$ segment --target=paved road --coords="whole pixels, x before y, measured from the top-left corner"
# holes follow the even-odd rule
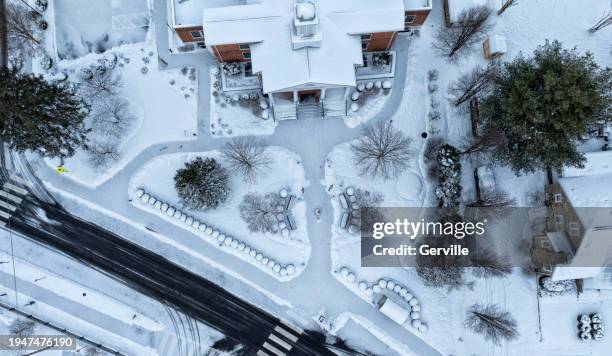
[[[279,327],[286,331],[274,334],[290,346],[289,355],[334,355],[326,348],[324,336],[313,332],[300,332],[296,331],[276,317],[231,294],[219,286],[194,273],[183,268],[157,254],[90,223],[73,216],[56,203],[41,200],[29,194],[11,220],[12,229],[29,238],[44,244],[82,262],[86,265],[113,276],[136,290],[196,319],[200,320],[248,348],[245,354],[255,354],[269,339],[275,328]],[[45,211],[46,219],[40,217],[40,210]],[[296,337],[287,336],[286,332]]]

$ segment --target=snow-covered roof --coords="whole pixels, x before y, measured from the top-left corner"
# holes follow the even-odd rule
[[[250,43],[253,72],[261,72],[264,92],[280,91],[298,87],[305,88],[324,85],[335,86],[356,85],[354,65],[362,65],[362,49],[359,34],[402,30],[404,25],[404,6],[402,0],[323,0],[316,2],[316,8],[322,40],[320,47],[307,47],[294,50],[292,45],[291,26],[294,19],[294,2],[289,0],[263,0],[255,4],[206,9],[203,13],[206,41],[209,46],[228,44]]]
[[[432,7],[431,0],[403,0],[404,6],[406,11],[415,10],[424,10],[431,9]]]
[[[198,26],[202,25],[202,19],[201,15],[204,9],[209,8],[214,8],[218,7],[240,5],[245,4],[247,0],[170,0],[172,6],[174,26]]]
[[[489,44],[489,48],[491,53],[506,53],[507,51],[507,44],[506,37],[498,34],[495,34],[488,36]]]
[[[404,324],[408,320],[410,315],[408,311],[404,308],[399,305],[392,300],[388,298],[386,298],[383,303],[380,307],[380,311],[385,315],[400,325]]]
[[[612,189],[610,189],[612,182],[612,151],[603,151],[599,152],[592,152],[585,154],[587,160],[584,168],[565,168],[559,182],[572,206],[575,207],[592,208],[597,207],[612,207]]]
[[[612,188],[612,151],[592,152],[585,155],[587,160],[584,168],[566,168],[563,172],[563,177],[558,180],[567,198],[572,205],[585,230],[582,240],[569,267],[563,267],[561,274],[565,277],[570,276],[574,278],[590,278],[596,276],[600,271],[600,267],[604,266],[612,260]]]
[[[448,14],[451,24],[457,21],[459,16],[461,12],[467,9],[478,6],[487,6],[487,0],[448,0]]]

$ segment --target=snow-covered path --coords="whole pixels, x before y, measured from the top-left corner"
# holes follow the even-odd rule
[[[199,152],[218,149],[228,140],[210,137],[208,126],[210,87],[208,72],[210,63],[215,63],[215,59],[207,53],[181,54],[169,54],[166,15],[166,0],[154,0],[154,7],[156,40],[161,63],[168,68],[198,67],[199,89],[198,116],[199,138],[191,142],[169,142],[152,146],[143,151],[113,178],[95,189],[79,185],[56,174],[44,164],[40,164],[39,175],[55,188],[80,197],[117,214],[138,222],[143,222],[145,226],[195,251],[202,256],[238,273],[247,280],[290,302],[297,312],[288,312],[297,318],[315,314],[323,306],[332,319],[347,311],[358,315],[368,320],[387,335],[404,344],[416,355],[440,355],[437,351],[414,334],[391,321],[346,288],[331,275],[330,243],[333,220],[333,210],[326,186],[322,185],[325,174],[326,157],[335,146],[358,137],[360,129],[349,129],[341,119],[307,119],[281,123],[277,128],[274,135],[265,138],[270,145],[284,147],[301,155],[309,186],[305,188],[304,197],[308,206],[308,231],[312,249],[310,262],[300,276],[290,282],[281,282],[251,266],[246,262],[212,248],[200,238],[155,216],[134,207],[128,200],[126,195],[130,179],[146,162],[161,154],[181,152]],[[385,108],[372,121],[391,119],[403,102],[408,61],[408,39],[399,37],[395,86]],[[316,207],[321,208],[322,214],[318,222],[313,212]],[[363,306],[355,311],[353,306]]]

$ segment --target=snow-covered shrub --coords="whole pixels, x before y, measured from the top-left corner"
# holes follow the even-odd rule
[[[388,90],[392,88],[392,81],[388,79],[384,80],[382,84],[382,88]]]
[[[42,19],[37,22],[37,28],[42,31],[43,31],[47,30],[48,26],[48,22],[46,20]]]
[[[416,270],[418,275],[423,281],[426,286],[437,288],[458,289],[465,285],[463,268],[454,266],[439,267],[437,266],[418,266]]]
[[[392,56],[390,52],[377,52],[379,53],[374,53],[372,56],[372,64],[376,66],[380,66],[387,65],[391,64],[392,58]]]
[[[41,57],[40,62],[41,67],[45,70],[47,70],[51,69],[53,65],[53,61],[52,58],[47,55],[45,55]]]
[[[184,168],[178,170],[174,178],[175,184],[175,188],[183,205],[190,208],[195,209],[207,210],[216,208],[226,200],[230,191],[228,175],[226,171],[215,159],[198,157],[194,160],[185,164]]]
[[[438,85],[436,84],[430,83],[428,86],[428,91],[431,95],[432,94],[438,91]]]
[[[351,98],[352,101],[356,101],[359,100],[360,96],[360,92],[358,91],[356,91],[352,93]]]
[[[439,75],[439,71],[435,69],[433,69],[428,71],[428,79],[430,82],[435,81],[438,79]]]
[[[48,1],[46,0],[36,0],[35,3],[36,8],[41,12],[45,12],[48,7]]]
[[[437,162],[439,166],[439,170],[438,185],[435,191],[436,196],[438,199],[440,207],[449,208],[458,207],[462,188],[460,183],[461,175],[460,155],[458,150],[452,146],[447,144],[440,147],[437,156]]]
[[[350,106],[351,111],[353,112],[357,112],[359,109],[359,105],[356,103],[352,103]]]
[[[242,72],[240,62],[227,62],[229,63],[224,63],[222,66],[223,73],[227,76],[236,76],[241,74]]]
[[[539,280],[540,286],[539,292],[540,296],[556,296],[568,294],[576,292],[576,283],[572,280],[568,280],[554,281],[548,276],[544,276]]]
[[[433,121],[438,120],[441,118],[441,113],[438,111],[432,111],[428,113],[428,115],[429,119]]]

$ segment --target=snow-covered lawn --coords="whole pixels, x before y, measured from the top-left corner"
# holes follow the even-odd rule
[[[301,200],[302,188],[306,186],[305,176],[300,157],[285,149],[278,147],[269,147],[268,151],[274,162],[264,176],[254,185],[245,184],[240,176],[232,175],[230,179],[231,194],[228,200],[217,209],[208,211],[195,211],[182,207],[174,187],[174,174],[186,163],[198,157],[212,157],[223,163],[218,151],[195,153],[161,155],[146,164],[131,178],[128,194],[134,205],[148,212],[154,213],[196,234],[205,240],[227,252],[245,260],[279,279],[288,280],[296,277],[304,267],[310,256],[310,244],[308,238],[306,223],[306,202]],[[244,195],[250,192],[255,192],[261,194],[276,193],[285,188],[299,199],[292,212],[297,224],[297,229],[285,237],[278,234],[250,232],[246,224],[240,217],[239,206]],[[212,229],[202,231],[187,225],[179,219],[174,218],[154,207],[143,203],[136,195],[137,189],[144,189],[147,193],[192,217]],[[274,260],[290,273],[280,274],[264,264]],[[252,257],[245,249],[240,250],[235,245],[241,242],[257,253]],[[228,237],[232,238],[227,243],[219,239]]]
[[[101,53],[111,48],[124,44],[141,42],[145,41],[148,32],[149,18],[148,0],[117,1],[113,0],[56,0],[50,2],[55,19],[55,37],[58,59],[75,59],[89,53]]]
[[[587,290],[577,298],[575,293],[558,297],[543,297],[540,301],[540,306],[542,327],[542,344],[536,348],[538,354],[579,355],[608,355],[612,347],[612,340],[609,336],[608,329],[604,329],[605,335],[604,339],[599,341],[592,340],[584,342],[578,338],[578,315],[597,313],[602,314],[604,328],[609,328],[612,315],[612,291],[608,290],[597,291],[593,290]]]
[[[352,236],[344,229],[338,226],[342,211],[337,195],[349,186],[380,192],[385,196],[382,206],[434,206],[431,183],[427,182],[422,156],[423,140],[419,134],[426,131],[430,137],[437,137],[458,147],[464,147],[471,137],[470,115],[466,110],[456,108],[446,100],[448,83],[456,79],[460,72],[467,71],[477,64],[486,64],[481,46],[476,46],[471,56],[458,63],[449,63],[435,54],[431,48],[433,33],[438,26],[443,26],[442,2],[438,0],[420,36],[412,40],[407,79],[403,101],[392,122],[413,139],[417,153],[413,166],[408,173],[395,181],[381,182],[360,177],[353,166],[347,144],[338,145],[329,155],[326,173],[326,185],[334,185],[330,193],[334,210],[334,224],[332,228],[332,274],[349,289],[365,300],[370,301],[369,291],[379,279],[392,280],[408,289],[422,303],[421,318],[429,325],[429,332],[421,333],[409,328],[443,354],[467,355],[478,354],[521,354],[538,350],[547,355],[574,354],[603,355],[610,346],[605,343],[581,344],[576,337],[576,315],[581,312],[601,312],[610,307],[607,299],[594,298],[587,302],[575,302],[575,297],[561,303],[549,302],[541,304],[543,339],[540,343],[538,319],[538,305],[535,277],[526,275],[517,269],[506,279],[477,279],[468,274],[472,287],[450,292],[425,286],[413,269],[391,268],[361,268],[360,236]],[[548,39],[559,39],[567,49],[576,45],[581,52],[591,51],[602,66],[611,66],[612,60],[609,43],[611,27],[592,35],[586,30],[611,8],[608,0],[591,1],[587,9],[583,3],[569,0],[537,0],[518,4],[510,8],[501,16],[494,15],[495,26],[493,32],[507,36],[509,52],[501,59],[510,60],[522,52],[527,55]],[[518,324],[520,338],[498,348],[463,327],[467,309],[474,303],[491,303],[498,304],[512,313]],[[538,192],[542,192],[546,181],[544,171],[518,177],[506,167],[494,166],[497,188],[508,192],[516,201],[518,206],[529,206],[542,202],[536,199]],[[484,162],[477,160],[463,159],[464,200],[474,193],[473,169]],[[430,82],[428,72],[433,69],[438,70],[438,78]],[[428,119],[428,112],[440,111],[440,118],[434,120]],[[439,87],[432,92],[427,89],[431,82]],[[342,272],[343,268],[355,275],[348,278]],[[364,282],[366,289],[360,288],[359,282]],[[572,16],[572,21],[564,21],[568,16]],[[437,103],[436,108],[431,103],[432,99]],[[489,5],[499,5],[492,0]]]
[[[130,110],[136,118],[129,134],[123,137],[119,145],[120,158],[107,168],[93,169],[89,161],[87,152],[81,150],[73,157],[65,161],[65,166],[68,171],[65,176],[90,187],[95,187],[109,180],[143,150],[150,146],[161,143],[192,140],[196,139],[197,129],[197,74],[194,69],[186,68],[182,70],[159,70],[154,55],[154,48],[149,45],[126,45],[112,50],[119,58],[116,70],[121,74],[123,84],[118,96],[127,99]],[[81,68],[97,64],[102,55],[90,54],[77,60],[60,62],[57,69],[68,74],[70,80],[77,81]],[[46,160],[51,167],[59,166],[59,160]],[[147,68],[147,74],[142,73],[142,68]]]
[[[267,103],[266,99],[260,97],[261,90],[251,90],[231,92],[224,93],[221,88],[221,75],[218,67],[213,67],[210,71],[211,86],[210,97],[210,134],[216,137],[226,137],[246,135],[269,135],[273,134],[278,122],[273,119],[271,113],[268,113],[267,119],[262,118],[262,109],[259,102],[263,100]],[[244,95],[251,96],[247,99]]]

